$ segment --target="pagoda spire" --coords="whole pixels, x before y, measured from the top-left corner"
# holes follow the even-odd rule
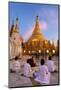
[[[37,15],[36,17],[36,22],[35,27],[33,33],[34,34],[41,33],[40,30],[39,22],[38,17]]]
[[[17,33],[18,31],[18,17],[16,17],[16,24],[15,29]]]
[[[36,23],[38,23],[38,16],[36,16]]]
[[[37,40],[39,41],[42,40],[46,40],[42,33],[41,34],[40,27],[38,17],[39,16],[36,16],[36,20],[34,30],[31,36],[28,41],[29,42]]]
[[[10,36],[11,36],[15,29],[14,22],[14,20],[12,20],[12,24],[10,32]]]
[[[36,20],[35,29],[39,30],[38,29],[40,30],[38,18],[38,16],[36,16]]]

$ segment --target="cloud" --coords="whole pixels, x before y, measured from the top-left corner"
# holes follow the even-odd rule
[[[40,24],[40,30],[44,30],[44,32],[47,28],[47,23],[45,21],[41,21]]]
[[[23,34],[24,41],[27,41],[31,36],[35,26],[35,25],[35,24],[31,26],[33,27],[29,27],[29,28],[25,34],[24,36]],[[39,21],[40,29],[42,32],[46,30],[47,28],[47,23],[45,21],[41,21],[40,23]]]
[[[30,27],[25,34],[24,36],[23,34],[24,41],[27,41],[30,37],[31,36],[34,29],[34,25],[33,27]]]
[[[56,24],[58,22],[58,9],[56,7],[52,8],[52,6],[51,7],[48,7],[46,8],[44,7],[44,8],[38,10],[38,12],[37,12],[39,16],[41,17],[42,20],[46,21],[48,24],[51,24],[52,23],[52,24]],[[40,12],[40,11],[42,11]],[[43,12],[41,13],[41,12]]]

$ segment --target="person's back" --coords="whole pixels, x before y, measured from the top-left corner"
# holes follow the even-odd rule
[[[55,67],[54,60],[53,62],[50,56],[48,61],[47,59],[47,61],[46,64],[48,68],[48,69],[50,72],[54,72],[55,71]]]
[[[44,65],[44,61],[45,60],[41,59],[41,63],[40,68],[36,76],[35,80],[43,84],[49,84],[50,80],[50,72],[49,74],[48,69],[46,65]]]
[[[32,70],[30,64],[29,65],[28,61],[27,59],[27,63],[24,64],[23,71],[24,76],[28,77],[32,77]]]

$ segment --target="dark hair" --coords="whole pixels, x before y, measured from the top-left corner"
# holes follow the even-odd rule
[[[30,63],[30,59],[27,59],[27,63],[31,64]]]
[[[44,65],[45,61],[44,63],[44,59],[41,59],[41,63],[40,61],[41,65]]]
[[[15,60],[18,60],[18,57],[16,55]]]
[[[51,58],[53,57],[49,56],[49,60],[53,59]]]
[[[27,63],[29,63],[31,67],[35,67],[37,65],[33,62],[35,61],[31,58],[29,59],[27,59]]]

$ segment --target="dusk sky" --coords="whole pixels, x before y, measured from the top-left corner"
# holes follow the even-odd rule
[[[37,14],[39,16],[39,20],[40,30],[46,39],[51,40],[57,40],[58,38],[58,5],[52,5],[38,4],[23,3],[16,3],[10,2],[9,5],[9,10],[10,14],[9,12],[10,18],[9,16],[10,20],[10,29],[11,27],[13,19],[14,21],[14,25],[15,23],[16,17],[18,17],[18,21],[19,31],[21,35],[24,39],[25,40],[27,40],[31,35],[34,29],[34,27],[36,19]]]

